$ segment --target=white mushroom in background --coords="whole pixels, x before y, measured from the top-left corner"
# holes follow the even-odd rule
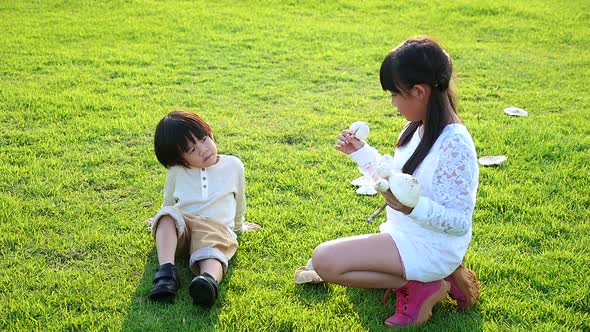
[[[520,108],[516,107],[509,107],[504,109],[504,113],[511,116],[517,116],[526,117],[528,116],[528,112]]]
[[[500,156],[484,156],[479,158],[478,160],[479,164],[483,165],[484,166],[494,166],[499,165],[506,161],[507,157],[503,155],[498,155]]]

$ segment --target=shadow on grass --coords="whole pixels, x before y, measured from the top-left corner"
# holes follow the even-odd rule
[[[188,290],[189,285],[192,279],[192,274],[188,265],[189,257],[185,255],[176,256],[176,263],[181,285],[178,293],[174,302],[169,304],[156,303],[147,299],[147,294],[152,285],[152,281],[155,272],[158,267],[157,254],[155,246],[147,257],[142,279],[134,294],[125,320],[122,326],[122,331],[214,331],[218,321],[218,317],[225,303],[225,288],[231,278],[233,270],[232,265],[238,257],[233,258],[220,286],[220,295],[212,309],[207,309],[193,305]]]
[[[294,291],[300,301],[307,306],[313,306],[327,302],[330,296],[331,292],[327,284],[323,283],[318,284],[308,284],[296,285],[295,289]]]
[[[455,303],[448,298],[435,306],[432,311],[432,316],[424,325],[404,328],[404,332],[415,331],[483,331],[483,319],[478,305],[464,312],[457,311]],[[348,297],[355,307],[364,327],[370,331],[391,331],[391,328],[386,328],[383,323],[385,319],[392,315],[396,309],[396,296],[394,291],[390,296],[386,305],[383,304],[384,289],[368,289],[348,288]]]

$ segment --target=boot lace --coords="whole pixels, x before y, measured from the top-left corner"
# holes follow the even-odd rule
[[[397,294],[398,295],[396,312],[405,312],[407,309],[407,304],[409,301],[409,294],[406,287],[402,287]]]
[[[406,287],[403,287],[398,289],[390,288],[387,289],[384,295],[384,305],[386,305],[389,298],[392,292],[392,291],[396,290],[397,296],[397,305],[396,312],[404,311],[407,310],[407,304],[409,301],[409,294]]]

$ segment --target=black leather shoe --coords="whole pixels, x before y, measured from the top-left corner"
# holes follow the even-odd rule
[[[176,267],[172,263],[167,263],[160,266],[156,273],[153,281],[153,285],[148,294],[148,297],[152,300],[160,302],[165,302],[172,301],[175,297],[180,286],[180,283],[177,277]]]
[[[189,292],[193,300],[193,305],[199,305],[207,307],[211,307],[217,299],[219,292],[219,287],[218,283],[211,275],[207,273],[203,273],[203,274],[196,276],[192,281],[189,288]]]

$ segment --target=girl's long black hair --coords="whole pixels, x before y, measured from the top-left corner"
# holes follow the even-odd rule
[[[426,84],[430,86],[432,91],[429,101],[424,127],[423,136],[415,151],[403,166],[402,173],[413,174],[427,155],[435,142],[451,119],[452,113],[456,113],[456,103],[454,91],[450,86],[452,74],[452,62],[447,53],[432,39],[428,37],[416,37],[406,41],[389,53],[385,58],[380,69],[380,80],[383,89],[394,93],[407,93],[415,84]],[[398,148],[408,143],[423,121],[412,121],[401,136],[397,143]]]

